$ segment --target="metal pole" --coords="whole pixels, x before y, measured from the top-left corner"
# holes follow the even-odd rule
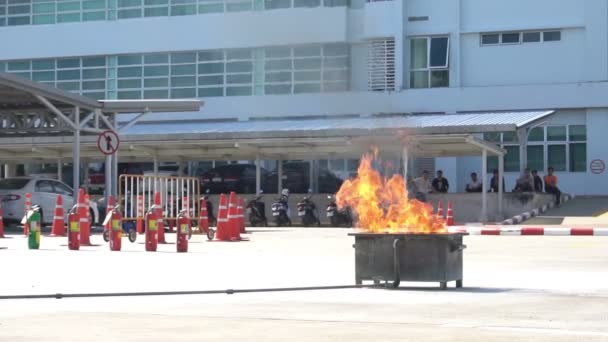
[[[257,153],[256,154],[255,164],[256,168],[256,194],[260,194],[261,190],[261,165],[260,156],[259,152]]]
[[[112,159],[112,183],[114,184],[118,179],[118,163],[119,155],[118,150],[113,154]],[[118,114],[114,113],[112,119],[113,117],[113,123],[115,128],[117,125],[117,115]],[[117,191],[117,187],[113,185],[112,189],[114,197],[116,198],[118,194]]]
[[[314,160],[310,160],[309,163],[309,185],[308,190],[313,190],[314,188]]]
[[[407,146],[403,146],[402,153],[403,172],[403,176],[406,190],[407,192],[408,186],[408,163],[409,155]]]
[[[500,155],[498,159],[498,193],[498,212],[501,220],[502,219],[504,218],[503,200],[504,194],[503,184],[504,164],[504,155]]]
[[[156,156],[153,156],[153,168],[154,176],[158,176],[159,167],[159,163],[158,156],[154,155]]]
[[[520,171],[522,174],[524,170],[527,166],[527,132],[525,128],[521,128],[517,132],[518,141],[520,145]]]
[[[277,167],[278,183],[277,187],[278,191],[276,192],[280,193],[282,188],[282,184],[283,168],[283,161],[284,160],[280,159],[278,160],[277,161]]]
[[[79,126],[80,120],[80,114],[79,107],[74,107],[74,120],[75,126],[73,148],[73,188],[76,195],[80,186],[80,130]]]
[[[111,155],[107,155],[105,159],[105,166],[104,164],[105,172],[105,194],[106,204],[109,204],[109,197],[113,194],[112,183],[111,179],[112,177],[111,167],[112,163],[112,159]],[[116,204],[120,204],[120,200],[116,198]]]
[[[487,187],[488,189],[487,182],[487,150],[484,148],[482,151],[482,206],[480,218],[480,222],[487,222]]]
[[[64,180],[63,179],[63,173],[62,169],[63,163],[61,158],[59,158],[57,162],[57,179],[60,181]]]

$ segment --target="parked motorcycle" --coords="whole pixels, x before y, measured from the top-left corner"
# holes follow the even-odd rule
[[[271,209],[275,224],[279,227],[284,226],[291,226],[291,221],[287,214],[288,208],[287,197],[279,197],[277,201],[273,203]]]
[[[330,221],[332,227],[339,227],[343,226],[351,228],[353,224],[353,220],[351,210],[349,206],[339,209],[335,201],[335,197],[330,195],[328,198],[331,202],[327,205],[326,214]]]
[[[305,196],[297,205],[298,215],[302,221],[302,225],[306,227],[316,224],[318,226],[320,226],[320,221],[318,215],[317,209],[315,203],[311,201],[311,196]]]
[[[250,225],[254,227],[259,225],[264,226],[268,225],[267,219],[265,213],[265,203],[261,200],[262,196],[260,195],[253,199],[248,202],[246,207],[246,211],[250,221]]]

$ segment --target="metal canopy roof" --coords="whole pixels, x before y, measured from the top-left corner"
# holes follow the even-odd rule
[[[0,73],[0,136],[24,136],[65,135],[78,129],[86,133],[98,133],[101,128],[99,121],[108,129],[113,127],[104,114],[142,113],[157,112],[178,112],[199,111],[203,104],[199,99],[183,100],[112,100],[96,101],[86,97],[10,74]],[[130,126],[138,120],[143,113],[131,120]],[[78,108],[78,118],[74,115]],[[81,118],[88,122],[80,122]]]
[[[503,153],[499,147],[476,138],[470,134],[476,133],[510,131],[533,126],[548,119],[553,112],[483,113],[353,118],[338,118],[303,120],[274,120],[218,122],[154,122],[138,123],[124,131],[119,152],[120,161],[151,161],[153,155],[165,161],[192,160],[252,160],[258,152],[265,159],[307,159],[327,157],[358,157],[372,146],[378,146],[382,154],[389,156],[400,156],[404,144],[412,142],[412,154],[434,156],[478,155],[484,148],[492,154]],[[21,158],[70,158],[72,137],[54,137],[24,138],[0,139],[0,158],[6,159]],[[82,137],[82,156],[91,160],[100,160],[104,157],[97,150],[95,137]],[[46,146],[41,154],[41,143]]]

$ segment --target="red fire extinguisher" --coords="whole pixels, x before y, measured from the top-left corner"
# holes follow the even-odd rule
[[[112,209],[111,216],[110,221],[111,219],[110,226],[111,230],[110,231],[110,251],[121,251],[122,227],[122,218],[123,218],[118,206],[116,207]]]
[[[177,252],[188,252],[188,241],[190,234],[191,224],[191,220],[188,214],[187,210],[182,210],[179,214],[177,220],[177,242],[176,244],[177,248]]]
[[[158,221],[157,208],[153,205],[148,211],[145,216],[146,231],[145,240],[145,250],[153,252],[157,251],[158,239]]]
[[[77,206],[74,206],[68,214],[68,230],[69,228],[68,237],[68,246],[69,250],[79,250],[80,244],[80,218],[77,212]]]

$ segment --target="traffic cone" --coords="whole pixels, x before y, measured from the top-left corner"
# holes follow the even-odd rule
[[[136,230],[138,234],[143,234],[143,196],[138,194],[137,199],[137,211],[136,226]]]
[[[244,200],[241,198],[239,198],[237,207],[238,211],[238,216],[239,230],[242,234],[246,233],[245,228],[245,224],[244,205]]]
[[[3,212],[1,200],[0,201],[0,238],[4,238],[4,231],[3,216]]]
[[[228,212],[228,225],[229,239],[232,241],[236,241],[240,240],[240,227],[238,226],[237,203],[236,196],[235,192],[231,192],[229,197]]]
[[[32,201],[32,197],[31,193],[26,193],[25,196],[24,218],[23,223],[24,235],[24,236],[28,236],[29,232],[29,224],[27,223],[27,219],[24,219],[28,215],[27,214],[31,209]]]
[[[199,233],[207,233],[209,228],[209,221],[207,209],[207,202],[203,197],[200,202],[200,206],[199,229]]]
[[[448,226],[452,226],[454,225],[453,210],[452,202],[448,202],[447,214],[446,223]]]
[[[228,209],[226,197],[224,194],[221,194],[218,209],[217,223],[216,232],[215,236],[217,240],[225,241],[230,239],[228,232]]]
[[[161,202],[161,196],[160,192],[155,192],[154,195],[154,205],[157,209],[158,225],[157,223],[158,229],[158,240],[157,242],[161,244],[167,244],[165,236],[164,227],[163,210]]]
[[[89,212],[87,202],[87,195],[82,187],[79,191],[78,200],[78,214],[80,222],[80,244],[84,246],[91,246],[90,237],[90,229]]]
[[[442,220],[444,217],[444,215],[442,203],[441,199],[438,203],[437,208],[437,218],[441,218]]]
[[[57,195],[55,210],[53,221],[52,228],[50,236],[65,236],[65,221],[62,196],[61,195]]]

